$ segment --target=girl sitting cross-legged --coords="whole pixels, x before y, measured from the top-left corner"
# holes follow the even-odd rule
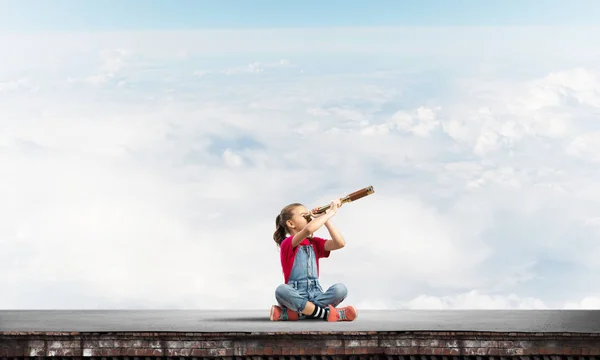
[[[342,205],[340,200],[333,200],[329,210],[322,214],[317,215],[308,212],[302,204],[296,203],[284,207],[276,218],[276,230],[274,234],[274,240],[280,248],[280,254],[285,283],[278,286],[275,292],[275,296],[279,305],[273,305],[270,314],[270,320],[295,320],[309,318],[316,318],[328,321],[352,321],[357,317],[357,311],[352,305],[341,308],[336,308],[347,296],[347,289],[344,284],[338,283],[333,285],[324,292],[319,281],[319,259],[329,257],[331,251],[337,250],[345,246],[345,240],[337,229],[330,221]],[[326,240],[311,235],[325,224],[332,239]],[[306,219],[310,214],[315,220]]]

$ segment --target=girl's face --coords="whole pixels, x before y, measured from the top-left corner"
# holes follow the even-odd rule
[[[306,217],[309,215],[309,211],[303,206],[297,206],[292,212],[293,215],[289,221],[288,226],[296,231],[299,231],[307,225],[309,221]]]

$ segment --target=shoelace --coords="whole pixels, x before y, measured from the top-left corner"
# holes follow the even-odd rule
[[[288,313],[287,309],[282,309],[281,315],[280,316],[280,320],[288,320]]]
[[[340,310],[338,311],[340,318],[339,320],[342,321],[343,319],[347,319],[346,318],[345,310]]]

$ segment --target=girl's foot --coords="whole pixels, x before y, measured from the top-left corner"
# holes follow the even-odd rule
[[[347,321],[353,321],[357,316],[357,312],[354,306],[348,306],[341,308],[335,308],[328,304],[329,312],[327,320],[328,322]]]
[[[270,312],[270,320],[273,321],[293,321],[298,320],[299,315],[298,313],[286,308],[283,308],[277,305],[273,305]]]

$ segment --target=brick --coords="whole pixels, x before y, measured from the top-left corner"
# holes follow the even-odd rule
[[[60,341],[53,341],[48,343],[48,349],[61,349],[63,347],[63,343]]]
[[[535,348],[536,347],[532,348],[528,348],[524,349],[524,355],[534,355],[539,354],[539,348]]]
[[[417,354],[428,355],[432,355],[433,352],[431,348],[419,348],[421,347],[417,348]]]
[[[133,351],[134,356],[145,356],[146,352],[146,349],[136,348],[134,348]]]
[[[379,341],[379,346],[384,347],[407,347],[411,346],[411,340],[399,339],[383,339]]]
[[[390,356],[391,355],[399,355],[398,352],[405,349],[401,348],[393,347],[387,347],[383,349],[383,354]]]
[[[100,350],[96,349],[82,349],[83,353],[83,356],[87,356],[94,357],[101,356],[101,354]]]
[[[367,354],[371,355],[380,354],[382,353],[380,349],[381,348],[375,347],[370,347],[368,348],[367,349]]]
[[[29,352],[29,356],[31,357],[44,356],[45,354],[45,350],[42,348],[31,348]]]
[[[481,344],[480,346],[485,348],[498,347],[498,342],[496,341],[481,341],[480,344]]]
[[[46,343],[42,340],[31,340],[28,342],[28,346],[31,348],[44,348],[45,344]]]
[[[137,339],[139,340],[133,340],[132,343],[132,347],[137,348],[144,348],[148,347],[148,341]]]
[[[441,346],[441,342],[439,340],[435,339],[427,339],[429,340],[424,340],[421,342],[421,346],[425,346],[435,348]]]
[[[212,356],[218,356],[222,357],[227,356],[233,356],[234,350],[231,348],[227,349],[207,349],[207,350],[211,357]]]
[[[345,346],[350,347],[367,347],[378,346],[378,341],[376,340],[346,340],[345,342]]]
[[[166,349],[166,356],[169,357],[182,357],[189,356],[192,351],[192,349],[174,348],[168,348],[170,349]],[[135,349],[134,351],[134,356],[139,356],[135,354]]]
[[[476,355],[475,352],[475,348],[470,347],[468,348],[464,348],[462,351],[462,355],[468,356],[472,356]]]
[[[451,348],[455,348],[459,347],[459,341],[457,340],[447,340],[443,342],[441,346]]]
[[[391,348],[389,354],[400,355],[406,355],[410,354],[410,348],[408,347],[400,347],[396,348]],[[387,351],[386,354],[388,354]]]
[[[216,342],[216,347],[225,348],[229,348],[233,347],[233,341],[231,340],[220,340]]]
[[[342,346],[343,342],[342,340],[326,340],[325,342],[325,346],[328,347],[338,347]]]
[[[498,341],[497,344],[498,347],[501,348],[511,348],[515,346],[515,342],[511,341]]]
[[[67,356],[71,357],[72,356],[81,356],[83,352],[79,349],[65,348],[60,348],[62,349],[48,350],[47,354],[52,357],[56,356],[58,357]]]
[[[526,348],[530,348],[535,347],[535,342],[525,340],[522,340],[518,341],[514,341],[512,347]],[[552,342],[546,342],[547,344],[551,344],[551,346],[557,346],[556,343]]]
[[[353,354],[367,354],[368,351],[366,347],[357,347],[353,349]]]
[[[200,348],[200,341],[183,341],[183,348],[187,348],[191,349],[196,348]]]
[[[133,347],[132,345],[132,341],[128,340],[120,340],[116,339],[118,340],[111,340],[113,345],[112,344],[113,347],[122,348],[129,348]],[[88,347],[99,347],[100,341],[84,341],[85,346]]]
[[[208,356],[208,352],[207,349],[192,349],[191,352],[191,356],[196,357],[203,357]],[[248,352],[244,354],[247,355],[252,355],[252,354]]]
[[[467,340],[463,341],[463,347],[468,348],[478,348],[481,346],[481,342],[476,340]]]
[[[413,355],[414,355],[418,354],[420,349],[417,347],[409,347],[408,350],[408,354]]]
[[[496,348],[490,348],[488,351],[488,355],[491,356],[500,356],[501,354],[501,353],[500,349]]]
[[[160,341],[158,340],[153,340],[148,342],[148,347],[154,349],[162,348],[162,345]]]
[[[111,348],[115,347],[115,341],[113,340],[102,340],[98,341],[96,346],[102,348]]]
[[[249,348],[254,348],[263,347],[263,343],[259,341],[251,341],[247,340],[242,343],[242,347]],[[213,340],[212,342],[208,341],[201,341],[201,348],[212,348],[216,347],[216,344]]]
[[[166,348],[171,349],[179,349],[183,348],[183,342],[181,341],[166,341],[165,346]]]

